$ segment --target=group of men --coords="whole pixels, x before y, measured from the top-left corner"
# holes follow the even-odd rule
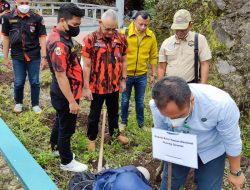
[[[183,128],[184,124],[191,126],[186,129],[188,133],[197,135],[197,140],[199,166],[196,172],[196,180],[199,190],[220,190],[222,186],[226,154],[230,165],[229,182],[238,189],[244,184],[244,176],[240,168],[240,157],[242,146],[239,127],[239,111],[235,103],[227,93],[214,87],[200,83],[207,83],[211,53],[206,38],[202,35],[191,32],[192,24],[191,14],[186,10],[180,9],[174,16],[172,28],[176,33],[164,41],[158,53],[156,36],[148,27],[150,20],[150,15],[145,11],[138,11],[128,28],[117,32],[117,13],[112,10],[107,10],[102,16],[99,22],[100,27],[94,32],[83,38],[82,53],[83,64],[82,68],[71,38],[79,34],[83,11],[72,3],[63,4],[58,11],[58,22],[46,39],[46,31],[43,18],[30,10],[29,0],[16,0],[16,6],[14,10],[3,15],[3,24],[2,29],[3,37],[4,63],[9,66],[8,54],[10,46],[14,73],[14,80],[15,112],[21,112],[23,105],[23,90],[27,72],[31,87],[31,101],[34,112],[40,113],[39,100],[40,85],[39,80],[40,66],[48,62],[52,74],[51,91],[50,89],[51,102],[56,111],[56,118],[50,140],[53,151],[58,151],[61,159],[60,169],[78,172],[88,169],[86,165],[75,160],[75,156],[71,149],[70,140],[75,130],[77,115],[80,110],[79,102],[82,95],[91,102],[87,128],[88,146],[88,151],[95,151],[99,120],[104,100],[107,107],[109,132],[110,136],[127,145],[130,140],[119,132],[125,130],[128,122],[128,113],[130,99],[133,86],[135,93],[136,117],[139,128],[145,128],[144,121],[144,95],[147,84],[148,66],[151,65],[150,82],[153,87],[152,94],[153,98],[150,103],[155,127],[168,130],[169,126],[175,127],[177,131]],[[177,190],[184,182],[190,168],[173,164],[172,189]],[[161,189],[166,189],[168,182],[168,170],[166,161]],[[121,106],[121,123],[118,125],[119,115],[119,93],[122,93]],[[155,66],[159,60],[158,73]],[[200,84],[187,84],[199,81]],[[156,76],[160,80],[156,83]]]

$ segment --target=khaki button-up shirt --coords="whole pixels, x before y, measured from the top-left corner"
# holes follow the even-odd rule
[[[181,77],[187,81],[188,82],[193,80],[195,76],[194,71],[194,41],[195,33],[193,32],[189,32],[185,40],[177,40],[174,34],[173,36],[172,36],[165,40],[162,45],[159,52],[159,62],[167,62],[167,66],[166,73],[167,76],[177,76]],[[198,40],[199,54],[198,52],[200,62],[208,60],[212,58],[210,49],[207,42],[206,37],[200,34],[198,36]]]

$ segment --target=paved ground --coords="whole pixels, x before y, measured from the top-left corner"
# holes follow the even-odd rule
[[[9,168],[5,161],[4,160],[1,154],[0,155],[0,190],[24,190],[21,185],[17,178]]]

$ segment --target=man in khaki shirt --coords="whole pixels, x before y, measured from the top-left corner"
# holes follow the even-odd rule
[[[159,54],[158,79],[161,79],[165,74],[165,72],[167,76],[178,76],[184,78],[188,82],[194,82],[195,77],[194,60],[194,46],[195,32],[191,32],[192,25],[190,12],[184,9],[181,9],[175,13],[172,26],[170,27],[175,31],[175,35],[171,36],[164,41],[160,49]],[[198,47],[199,51],[198,51],[200,71],[200,77],[201,75],[200,82],[203,83],[207,83],[209,70],[209,59],[211,59],[211,52],[206,39],[204,35],[198,34]]]

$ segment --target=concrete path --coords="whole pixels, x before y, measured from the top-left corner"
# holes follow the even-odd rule
[[[3,158],[1,154],[0,155],[0,190],[25,190],[22,187],[22,186],[18,179],[13,173],[10,169],[7,164]]]

